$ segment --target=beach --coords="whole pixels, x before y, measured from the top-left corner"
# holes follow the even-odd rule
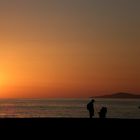
[[[35,137],[38,136],[43,138],[53,137],[57,136],[58,137],[64,137],[66,133],[67,137],[73,137],[78,136],[78,138],[83,136],[88,137],[98,137],[103,136],[110,137],[112,133],[116,136],[123,135],[125,136],[130,135],[135,136],[139,134],[140,124],[140,111],[138,107],[139,103],[139,99],[95,99],[95,116],[91,119],[89,118],[89,114],[87,110],[86,106],[90,99],[5,99],[7,100],[1,99],[0,102],[0,131],[3,135],[3,131],[8,137],[7,133],[15,137],[17,134],[21,134],[21,136],[26,136],[31,135]],[[108,108],[107,117],[103,119],[99,118],[98,110],[103,106],[105,106]],[[135,135],[132,135],[133,130],[135,133]]]
[[[140,120],[138,119],[99,119],[93,118],[95,119],[79,118],[25,118],[18,118],[20,119],[14,118],[9,118],[7,119],[0,119],[0,129],[1,133],[6,132],[6,134],[13,134],[10,136],[16,136],[17,138],[17,134],[25,138],[29,137],[29,135],[33,137],[46,138],[56,138],[54,137],[61,138],[79,138],[84,138],[84,137],[88,138],[93,137],[93,138],[98,137],[98,138],[103,137],[107,138],[111,137],[113,138],[117,138],[120,136],[130,136],[134,138],[139,135],[140,125]]]

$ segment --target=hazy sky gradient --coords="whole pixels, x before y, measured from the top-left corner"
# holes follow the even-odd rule
[[[0,97],[85,97],[121,91],[140,93],[140,15],[140,4],[139,0],[69,0],[1,0],[0,3],[0,54]]]

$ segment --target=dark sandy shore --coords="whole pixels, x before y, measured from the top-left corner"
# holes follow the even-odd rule
[[[130,129],[135,126],[140,126],[140,119],[117,119],[113,118],[107,119],[100,119],[96,118],[92,119],[84,118],[4,118],[0,119],[0,128],[14,128],[12,127],[19,128],[24,128],[28,129],[33,128],[39,129],[43,128],[44,130],[45,126],[47,130],[48,126],[51,130],[51,128],[54,129],[64,128],[71,129],[71,128],[76,129],[83,129],[81,130],[87,129],[92,126],[93,129],[100,129],[101,127],[104,128],[109,128],[107,129],[115,128],[113,129],[117,128],[117,126],[121,127],[122,129],[130,127]]]
[[[19,133],[24,136],[30,134],[34,135],[33,136],[37,135],[45,137],[52,136],[50,137],[60,136],[64,136],[65,133],[68,137],[74,136],[72,137],[79,136],[96,136],[103,136],[101,135],[112,136],[109,134],[112,134],[116,136],[121,135],[128,135],[128,136],[134,132],[136,133],[131,136],[135,136],[140,133],[139,132],[140,128],[140,119],[97,119],[77,118],[30,118],[24,119],[26,118],[21,119],[8,118],[4,119],[0,119],[0,131],[2,134],[2,131],[6,131],[7,133],[13,131],[12,135],[13,134],[19,134]]]

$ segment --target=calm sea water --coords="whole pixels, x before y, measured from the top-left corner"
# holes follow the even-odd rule
[[[71,117],[69,118],[78,117],[83,118],[88,117],[88,113],[86,109],[86,104],[90,101],[87,99],[22,99],[14,100],[8,99],[6,100],[0,100],[0,118],[20,118],[39,117]],[[96,99],[95,106],[95,117],[98,117],[98,113],[100,109],[102,106],[106,106],[108,108],[108,112],[107,117],[110,118],[135,118],[133,119],[139,118],[140,120],[140,109],[137,107],[140,106],[140,100],[138,99],[124,99],[126,100],[120,99]]]

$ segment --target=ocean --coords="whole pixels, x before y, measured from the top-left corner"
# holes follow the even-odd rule
[[[87,99],[1,99],[0,102],[0,118],[37,118],[35,117],[43,118],[41,117],[50,118],[57,118],[61,117],[66,118],[88,118],[89,116],[88,112],[86,108],[87,103],[91,100]],[[108,108],[107,118],[115,118],[136,119],[140,119],[140,109],[138,108],[140,105],[140,99],[95,99],[95,117],[98,118],[98,113],[100,109],[104,106]]]

